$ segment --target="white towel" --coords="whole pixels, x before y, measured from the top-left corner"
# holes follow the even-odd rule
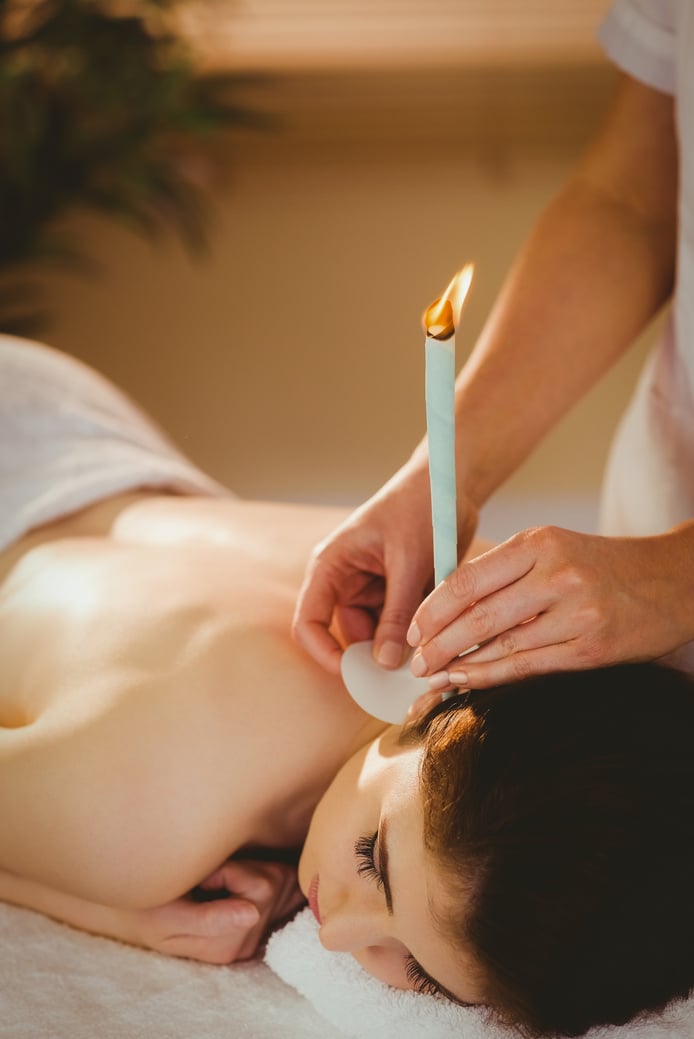
[[[483,1009],[458,1007],[443,998],[394,989],[370,976],[349,954],[329,952],[319,943],[317,923],[310,910],[305,909],[270,938],[264,960],[279,977],[305,997],[323,1017],[347,1036],[357,1039],[513,1039],[514,1033],[492,1021]],[[694,998],[670,1008],[664,1015],[619,1027],[597,1028],[588,1033],[590,1039],[694,1039]]]
[[[0,1039],[340,1039],[340,1034],[312,1006],[260,961],[224,966],[213,966],[164,956],[77,931],[32,912],[0,903]]]
[[[229,496],[229,492],[191,463],[141,409],[105,377],[75,359],[43,345],[0,334],[0,550],[33,528],[48,523],[109,496],[146,487],[192,495]]]

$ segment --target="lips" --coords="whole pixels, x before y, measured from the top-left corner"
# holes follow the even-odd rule
[[[318,923],[321,924],[322,922],[320,914],[317,893],[318,895],[319,878],[317,874],[311,881],[308,893],[308,901],[309,907],[313,913]]]

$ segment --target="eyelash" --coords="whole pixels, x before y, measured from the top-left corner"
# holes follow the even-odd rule
[[[372,834],[364,835],[355,842],[354,850],[358,861],[357,870],[360,876],[365,876],[376,881],[378,888],[383,889],[383,879],[375,863],[374,852],[378,837],[378,831],[374,831]],[[417,993],[433,995],[441,993],[438,986],[423,970],[413,956],[408,954],[405,961],[405,971],[407,978]]]
[[[419,964],[412,955],[407,955],[405,963],[405,972],[408,980],[413,985],[413,989],[419,994],[440,995],[440,988],[423,970]]]
[[[365,876],[376,881],[379,890],[383,888],[383,879],[381,874],[376,866],[374,856],[374,851],[378,836],[378,831],[374,831],[372,834],[363,836],[356,841],[354,848],[358,863],[357,871],[360,876]]]

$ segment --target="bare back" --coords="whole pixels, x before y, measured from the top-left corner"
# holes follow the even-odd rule
[[[0,810],[5,826],[0,841],[0,866],[93,901],[127,905],[151,905],[178,896],[235,851],[249,847],[296,847],[301,844],[314,806],[345,759],[384,728],[354,705],[338,679],[328,676],[290,641],[290,620],[309,549],[343,517],[337,510],[136,493],[111,499],[26,536],[0,557],[0,651],[4,662],[0,684]]]

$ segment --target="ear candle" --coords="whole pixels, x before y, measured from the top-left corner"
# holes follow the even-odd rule
[[[430,305],[423,317],[425,332],[425,390],[434,555],[434,577],[437,585],[456,569],[458,561],[457,552],[457,506],[455,444],[455,329],[472,279],[473,267],[468,263],[452,280],[442,297]]]
[[[426,371],[426,406],[432,510],[435,579],[437,584],[457,567],[457,532],[454,401],[455,377],[455,327],[472,278],[472,266],[468,265],[454,277],[443,296],[428,308],[424,316]],[[341,667],[343,680],[351,696],[368,713],[387,722],[402,724],[409,706],[421,695],[429,691],[428,679],[413,676],[408,661],[396,670],[385,670],[374,661],[372,641],[353,643],[343,652]]]

